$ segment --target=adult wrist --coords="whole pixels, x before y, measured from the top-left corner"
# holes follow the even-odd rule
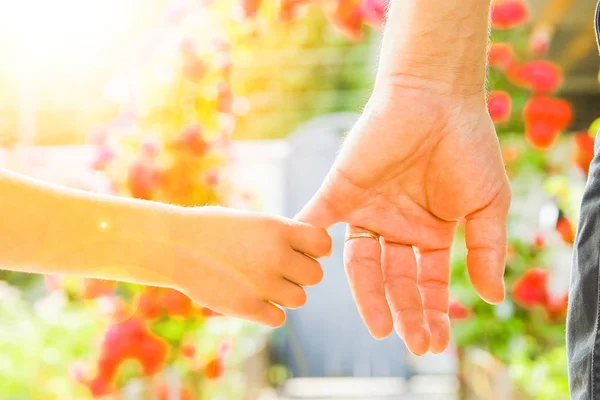
[[[376,85],[383,86],[428,90],[443,95],[469,97],[484,92],[488,39],[490,0],[392,0],[382,46],[382,51]]]

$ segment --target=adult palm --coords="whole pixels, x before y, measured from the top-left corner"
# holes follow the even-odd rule
[[[345,142],[341,152],[319,191],[299,214],[298,219],[324,227],[340,222],[346,222],[350,231],[371,231],[380,235],[380,241],[360,237],[345,244],[344,261],[351,288],[360,313],[372,335],[378,339],[389,335],[394,327],[413,353],[440,352],[446,348],[450,338],[449,302],[450,250],[460,218],[466,218],[467,266],[472,283],[481,297],[492,304],[504,299],[503,277],[506,247],[506,221],[511,195],[495,130],[486,108],[483,93],[458,99],[431,94],[421,89],[408,89],[386,97],[373,98]]]

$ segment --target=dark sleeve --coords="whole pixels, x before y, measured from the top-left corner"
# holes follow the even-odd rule
[[[595,17],[595,28],[597,44],[600,52],[600,0],[599,1],[596,8]]]

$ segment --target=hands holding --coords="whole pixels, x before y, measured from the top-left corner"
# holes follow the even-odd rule
[[[359,311],[373,336],[379,339],[389,335],[394,327],[414,354],[439,353],[447,347],[450,334],[450,322],[448,316],[450,265],[450,251],[459,218],[466,218],[466,235],[468,272],[475,289],[483,299],[491,303],[501,302],[504,297],[503,277],[506,243],[506,221],[510,200],[510,190],[493,125],[486,108],[483,91],[466,97],[445,95],[422,89],[395,87],[393,91],[376,92],[354,129],[349,135],[335,164],[319,191],[299,215],[300,220],[322,227],[328,227],[339,222],[347,222],[349,232],[371,231],[381,236],[379,241],[363,238],[347,241],[344,253],[345,267]]]
[[[207,252],[195,248],[188,264],[208,266],[210,271],[201,280],[195,279],[197,268],[179,271],[178,285],[192,298],[217,311],[274,326],[282,324],[286,315],[274,304],[295,309],[305,303],[306,295],[302,287],[319,283],[323,273],[316,259],[328,255],[332,244],[324,229],[338,222],[348,223],[348,232],[373,232],[380,238],[362,238],[347,241],[344,253],[345,266],[358,309],[372,335],[378,339],[389,335],[394,328],[414,354],[440,353],[446,348],[450,339],[449,300],[450,252],[459,218],[466,218],[467,269],[475,289],[483,299],[491,303],[500,303],[504,297],[503,276],[506,246],[506,221],[510,200],[510,190],[493,125],[487,111],[483,91],[469,96],[444,95],[433,91],[397,86],[394,91],[375,92],[364,113],[348,137],[339,156],[320,190],[297,216],[302,222],[217,208],[191,209],[200,219],[190,224],[190,218],[182,218],[175,232],[198,229]],[[178,235],[181,239],[194,238],[188,245],[191,250],[198,238],[198,233]],[[232,237],[237,245],[232,247]]]
[[[467,266],[474,288],[484,300],[495,304],[504,299],[503,275],[506,247],[506,221],[510,200],[510,190],[494,128],[486,108],[484,82],[490,0],[421,0],[391,2],[386,30],[375,90],[363,114],[350,134],[323,185],[294,221],[270,216],[210,207],[186,208],[108,196],[96,196],[46,185],[0,170],[0,208],[3,212],[0,247],[0,265],[27,272],[79,275],[171,287],[180,290],[199,303],[218,312],[278,327],[286,316],[279,306],[296,309],[307,301],[303,286],[318,284],[324,274],[316,259],[330,254],[331,241],[325,229],[338,222],[347,222],[349,233],[372,232],[376,237],[346,241],[344,262],[358,309],[373,337],[383,338],[395,329],[415,355],[445,350],[450,336],[449,305],[450,250],[459,219],[466,218]]]
[[[358,309],[373,336],[379,339],[389,335],[394,328],[414,354],[439,353],[446,348],[450,338],[449,303],[450,251],[460,218],[465,218],[468,272],[475,289],[486,302],[499,303],[504,299],[503,275],[506,249],[506,222],[511,194],[493,124],[487,110],[484,89],[489,8],[490,0],[391,1],[384,37],[376,84],[371,98],[363,114],[345,142],[341,152],[321,188],[296,218],[323,229],[341,221],[347,223],[349,232],[373,232],[379,239],[363,238],[347,241],[344,253],[345,266]]]

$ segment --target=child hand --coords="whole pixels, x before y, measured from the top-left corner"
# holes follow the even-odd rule
[[[329,255],[331,250],[331,240],[326,230],[293,220],[262,214],[215,207],[205,207],[186,210],[174,220],[172,236],[177,263],[173,267],[173,280],[181,291],[200,304],[222,314],[247,319],[273,327],[279,326],[285,322],[285,312],[274,304],[289,308],[298,308],[306,303],[306,294],[302,286],[310,286],[319,283],[323,276],[323,271],[317,259]]]

